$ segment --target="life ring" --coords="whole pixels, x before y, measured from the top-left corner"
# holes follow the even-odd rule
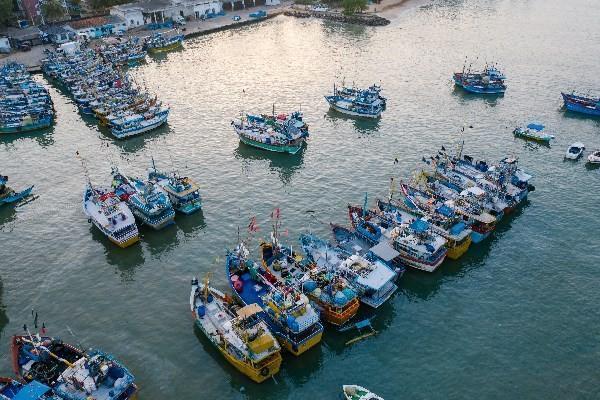
[[[264,367],[260,370],[260,374],[265,377],[269,375],[269,371],[268,367]]]

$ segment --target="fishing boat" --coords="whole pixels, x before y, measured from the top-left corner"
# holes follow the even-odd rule
[[[307,124],[303,121],[303,116],[301,112],[297,111],[290,114],[283,114],[275,115],[275,111],[273,107],[273,115],[269,116],[265,115],[257,115],[247,114],[246,116],[231,122],[235,132],[238,136],[241,142],[251,146],[274,152],[295,154],[300,151],[309,136],[308,128]]]
[[[382,101],[379,97],[379,92],[373,92],[370,90],[353,89],[352,95],[346,90],[341,92],[334,84],[333,95],[324,96],[331,108],[341,113],[352,116],[364,118],[379,118],[383,110],[384,106]]]
[[[93,223],[110,241],[122,248],[125,248],[139,241],[139,235],[137,226],[133,215],[127,205],[122,201],[118,197],[112,190],[93,186],[89,180],[83,194],[83,210],[89,221]]]
[[[12,367],[18,379],[24,382],[38,382],[51,388],[55,395],[61,399],[76,400],[86,400],[90,398],[100,400],[125,400],[134,398],[138,390],[133,376],[123,364],[111,355],[100,350],[92,349],[83,351],[72,345],[63,342],[59,339],[47,336],[32,335],[28,332],[24,335],[16,335],[11,338]]]
[[[588,163],[593,164],[600,164],[600,150],[594,150],[588,157]]]
[[[333,245],[313,234],[303,234],[300,238],[300,242],[308,259],[318,267],[323,269],[337,272],[350,281],[355,290],[358,294],[362,303],[374,308],[380,307],[395,293],[398,288],[394,282],[397,277],[396,272],[380,260],[370,260],[357,253],[349,253],[337,246]]]
[[[163,33],[154,33],[153,35],[147,38],[144,47],[144,49],[151,53],[157,53],[169,51],[181,47],[184,39],[185,38],[183,34],[170,35],[170,36]]]
[[[128,177],[120,173],[117,168],[113,167],[112,172],[113,181],[112,186],[114,192],[120,200],[126,202],[135,216],[143,223],[156,230],[159,230],[173,223],[175,212],[166,193],[159,186],[150,181],[144,181],[132,177]]]
[[[506,86],[504,82],[506,78],[495,66],[486,65],[483,71],[479,72],[472,72],[470,69],[466,70],[463,66],[463,72],[453,73],[453,78],[455,85],[460,87],[468,92],[478,94],[503,94],[506,90]]]
[[[193,278],[190,297],[190,307],[195,323],[211,343],[235,368],[255,382],[260,383],[273,376],[279,372],[282,359],[280,352],[281,348],[268,326],[260,317],[262,310],[257,304],[250,304],[240,308],[233,305],[230,298],[218,290],[210,287],[207,279],[200,285],[197,278]]]
[[[0,400],[62,400],[53,394],[50,387],[37,381],[32,381],[25,384],[10,378],[4,377],[0,377]]]
[[[371,242],[365,239],[354,230],[338,224],[331,223],[330,226],[335,241],[338,246],[349,254],[358,254],[369,260],[374,261],[378,260],[382,262],[396,273],[396,280],[400,279],[406,270],[399,253],[387,242],[380,242],[373,246]]]
[[[261,260],[267,276],[272,276],[285,285],[291,285],[296,287],[311,300],[320,313],[321,319],[335,326],[341,326],[357,314],[360,303],[355,292],[347,279],[337,273],[320,267],[313,263],[308,263],[290,247],[282,247],[276,239],[269,242],[260,243]]]
[[[513,132],[514,136],[543,143],[548,145],[555,137],[553,135],[543,132],[545,126],[541,124],[535,123],[531,123],[524,127],[517,127]]]
[[[381,95],[382,89],[381,85],[373,84],[364,90],[370,98],[374,99],[378,99],[381,103],[382,108],[385,110],[387,103],[387,98]],[[354,86],[350,87],[342,86],[343,87],[336,92],[341,96],[352,98],[358,96],[363,90]]]
[[[431,230],[431,225],[427,220],[414,218],[396,225],[383,216],[359,206],[348,205],[348,212],[350,221],[357,233],[367,240],[373,243],[379,243],[383,241],[389,242],[398,253],[404,264],[412,268],[430,272],[434,272],[443,262],[447,256],[446,240]]]
[[[342,389],[346,400],[383,400],[383,399],[362,386],[354,385],[343,385]]]
[[[54,120],[54,107],[50,96],[46,88],[32,79],[25,66],[17,63],[8,63],[0,67],[0,133],[23,133],[50,127]]]
[[[157,168],[152,158],[152,168],[149,172],[148,180],[154,184],[159,185],[167,194],[174,209],[184,214],[189,215],[201,209],[202,205],[202,199],[199,190],[199,186],[190,178],[181,176],[176,172],[168,173],[160,171]]]
[[[571,111],[588,115],[596,116],[600,116],[600,97],[592,97],[588,95],[583,95],[574,93],[569,94],[562,92],[561,93],[564,102],[564,106]]]
[[[235,250],[227,252],[226,265],[226,274],[235,296],[245,305],[256,303],[262,310],[261,316],[284,348],[296,356],[300,355],[316,345],[322,340],[323,327],[319,320],[319,314],[313,307],[306,296],[292,286],[284,286],[278,283],[275,278],[268,278],[264,269],[259,265],[248,258],[249,253],[244,244],[240,243]]]
[[[8,176],[0,175],[0,205],[14,203],[18,202],[23,199],[30,195],[33,189],[33,185],[19,192],[17,192],[11,188],[6,185],[8,181]]]
[[[564,157],[566,159],[573,160],[577,160],[582,156],[585,149],[585,145],[584,144],[580,142],[576,142],[576,143],[571,144],[567,150]]]
[[[471,229],[471,237],[473,243],[479,243],[491,235],[491,233],[495,230],[497,219],[484,208],[478,198],[469,191],[458,192],[436,180],[424,184],[424,191],[406,184],[404,188],[411,196],[412,200],[417,202],[421,208],[445,212],[444,206],[462,216],[464,220],[468,222]]]
[[[472,231],[466,222],[461,219],[453,210],[443,204],[432,212],[421,208],[408,194],[403,201],[387,202],[377,199],[377,209],[388,219],[396,223],[406,222],[412,218],[422,218],[431,224],[431,231],[446,239],[447,257],[454,260],[460,258],[469,248],[472,241],[471,235]]]
[[[143,114],[133,114],[109,121],[111,132],[117,139],[121,139],[139,135],[152,130],[156,129],[166,123],[169,115],[170,109],[166,107],[156,107],[154,110],[150,110]]]

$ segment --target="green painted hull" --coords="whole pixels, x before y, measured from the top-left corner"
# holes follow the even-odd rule
[[[295,154],[299,152],[302,147],[303,142],[300,142],[300,144],[292,146],[293,145],[283,146],[277,146],[255,141],[245,137],[241,135],[238,135],[241,141],[245,144],[265,150],[273,152],[286,153]]]

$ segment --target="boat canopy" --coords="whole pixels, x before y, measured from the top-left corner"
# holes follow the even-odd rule
[[[252,303],[237,310],[237,315],[242,318],[247,318],[251,317],[251,316],[261,312],[263,310],[256,303]]]
[[[418,233],[422,233],[426,232],[429,228],[429,223],[426,221],[422,219],[418,219],[413,222],[410,226],[414,231]]]
[[[16,395],[12,400],[38,400],[51,389],[40,382],[36,381],[32,381],[23,387]]]
[[[466,229],[466,224],[463,222],[459,222],[453,226],[449,229],[449,233],[452,235],[457,236]]]
[[[387,263],[400,255],[400,253],[393,248],[389,243],[383,241],[368,250]]]
[[[474,186],[466,189],[462,192],[459,194],[463,195],[472,194],[476,196],[480,196],[486,193],[485,192],[483,189]]]
[[[531,123],[527,125],[527,128],[532,129],[538,131],[540,131],[544,129],[545,127],[544,125],[537,123]]]
[[[381,262],[377,260],[374,264],[376,268],[367,275],[365,276],[360,275],[357,280],[360,285],[364,285],[377,291],[381,290],[387,283],[394,279],[395,275],[395,272]]]
[[[449,207],[446,205],[444,204],[442,205],[436,209],[437,212],[447,217],[451,217],[454,215],[454,211]]]

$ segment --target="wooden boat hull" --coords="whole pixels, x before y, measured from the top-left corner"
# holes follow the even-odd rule
[[[48,121],[44,121],[39,123],[16,127],[4,127],[0,126],[0,133],[8,133],[6,134],[15,133],[25,133],[38,130],[49,128],[52,124],[52,118]]]
[[[109,240],[121,248],[126,248],[136,243],[140,240],[139,236],[135,236],[128,239],[122,242],[120,242],[117,240],[109,236]]]
[[[251,146],[265,150],[273,152],[283,153],[296,154],[301,150],[304,140],[299,145],[295,145],[277,146],[273,145],[252,140],[242,135],[238,134],[240,141],[245,144]]]
[[[111,133],[118,139],[123,139],[129,137],[136,136],[149,131],[156,129],[162,125],[167,122],[167,117],[165,117],[160,119],[155,123],[142,128],[130,131],[125,133],[121,133],[117,130],[111,128]]]
[[[282,357],[280,353],[278,353],[272,357],[267,363],[262,364],[258,367],[245,363],[234,357],[215,341],[211,335],[206,332],[202,324],[198,322],[195,312],[192,313],[197,327],[202,331],[205,336],[211,343],[223,356],[226,360],[240,372],[252,380],[257,383],[261,383],[275,375],[279,372],[282,361]]]
[[[373,119],[380,118],[381,116],[381,111],[378,112],[373,114],[361,113],[344,108],[339,106],[334,102],[327,100],[331,108],[336,111],[344,114],[347,115],[360,118],[366,118]]]
[[[318,344],[322,338],[323,330],[322,328],[311,336],[302,341],[299,345],[296,346],[291,342],[289,340],[279,340],[280,344],[288,351],[294,355],[298,356],[302,354]],[[281,335],[276,334],[277,338],[281,339]]]
[[[0,197],[0,205],[3,204],[8,204],[17,202],[26,197],[30,194],[33,189],[34,186],[30,186],[30,187],[18,193],[15,193],[10,196],[3,197]]]
[[[451,244],[448,241],[447,247],[448,251],[447,252],[447,257],[453,260],[456,260],[466,253],[470,246],[472,242],[472,236],[470,235],[464,240],[460,244],[455,242]]]
[[[324,321],[336,326],[341,326],[348,322],[352,318],[356,315],[360,306],[360,301],[356,298],[352,299],[344,308],[338,308],[323,302],[317,297],[307,293],[308,298],[315,304],[315,306],[319,309],[321,318]]]

